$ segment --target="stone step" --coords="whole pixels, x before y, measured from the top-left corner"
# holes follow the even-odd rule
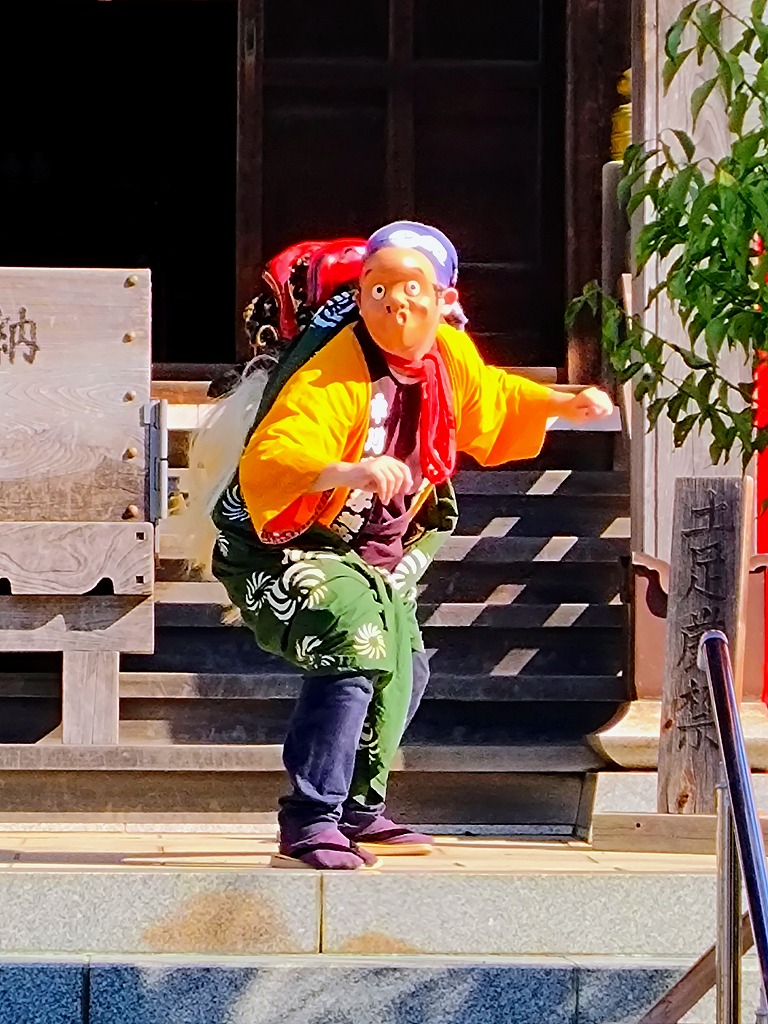
[[[45,1024],[192,1024],[199,1021],[208,1024],[323,1024],[352,1021],[356,1024],[401,1024],[432,1021],[442,1024],[633,1024],[682,974],[688,961],[649,958],[467,957],[395,955],[357,957],[352,955],[207,957],[156,955],[146,956],[5,957],[0,962],[0,989],[8,1022],[36,1024],[40,1006],[46,1009]],[[745,971],[744,1021],[755,1011],[755,968]],[[697,1009],[696,1024],[715,1024],[711,1006]]]
[[[715,934],[716,874],[714,856],[680,856],[595,851],[585,843],[505,839],[500,837],[441,838],[430,856],[382,858],[376,871],[340,873],[269,869],[269,859],[276,849],[273,829],[260,835],[3,832],[0,844],[0,903],[13,926],[0,932],[0,954],[74,954],[85,950],[100,956],[159,954],[196,955],[388,954],[478,956],[627,956],[696,958],[712,943]]]

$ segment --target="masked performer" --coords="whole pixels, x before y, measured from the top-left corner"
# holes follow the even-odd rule
[[[576,394],[559,392],[484,364],[468,334],[445,322],[457,310],[457,254],[442,232],[419,223],[399,222],[375,232],[366,245],[355,306],[332,300],[296,341],[268,381],[234,477],[221,494],[211,516],[218,531],[212,567],[261,647],[301,670],[304,680],[284,744],[284,762],[292,788],[279,810],[280,852],[274,866],[353,869],[373,864],[376,854],[429,852],[432,838],[395,823],[385,813],[386,779],[399,743],[423,695],[429,672],[416,618],[415,586],[457,520],[451,479],[459,451],[487,466],[538,455],[550,416],[582,421],[609,414],[611,399],[594,388]]]

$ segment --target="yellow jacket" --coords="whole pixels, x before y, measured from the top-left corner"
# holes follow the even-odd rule
[[[368,430],[371,395],[370,374],[352,326],[344,328],[288,380],[241,456],[239,475],[241,490],[256,531],[262,540],[302,532],[315,522],[328,526],[345,506],[349,490],[341,487],[324,493],[307,493],[322,469],[334,462],[360,462]],[[539,454],[545,434],[551,391],[547,387],[484,363],[469,335],[445,324],[438,329],[437,341],[447,369],[453,394],[457,449],[468,454],[484,465],[497,465],[511,460],[531,458]]]

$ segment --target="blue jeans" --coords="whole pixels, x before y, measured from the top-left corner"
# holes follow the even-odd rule
[[[314,826],[336,827],[341,819],[352,781],[359,742],[373,690],[372,680],[364,675],[347,674],[342,675],[306,677],[289,724],[283,750],[283,761],[292,786],[292,793],[280,800],[281,808],[279,818],[282,836],[289,842],[305,839],[305,830]],[[413,652],[413,687],[404,729],[408,727],[419,706],[429,679],[429,662],[425,652]],[[381,813],[384,804],[356,804],[352,807],[358,811]]]

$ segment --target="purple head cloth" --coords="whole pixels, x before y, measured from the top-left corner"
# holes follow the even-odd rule
[[[366,258],[383,248],[390,247],[412,249],[420,252],[427,257],[435,268],[438,283],[442,288],[455,287],[458,275],[458,256],[454,246],[442,231],[419,222],[401,221],[392,223],[376,231],[368,240],[365,253]]]

